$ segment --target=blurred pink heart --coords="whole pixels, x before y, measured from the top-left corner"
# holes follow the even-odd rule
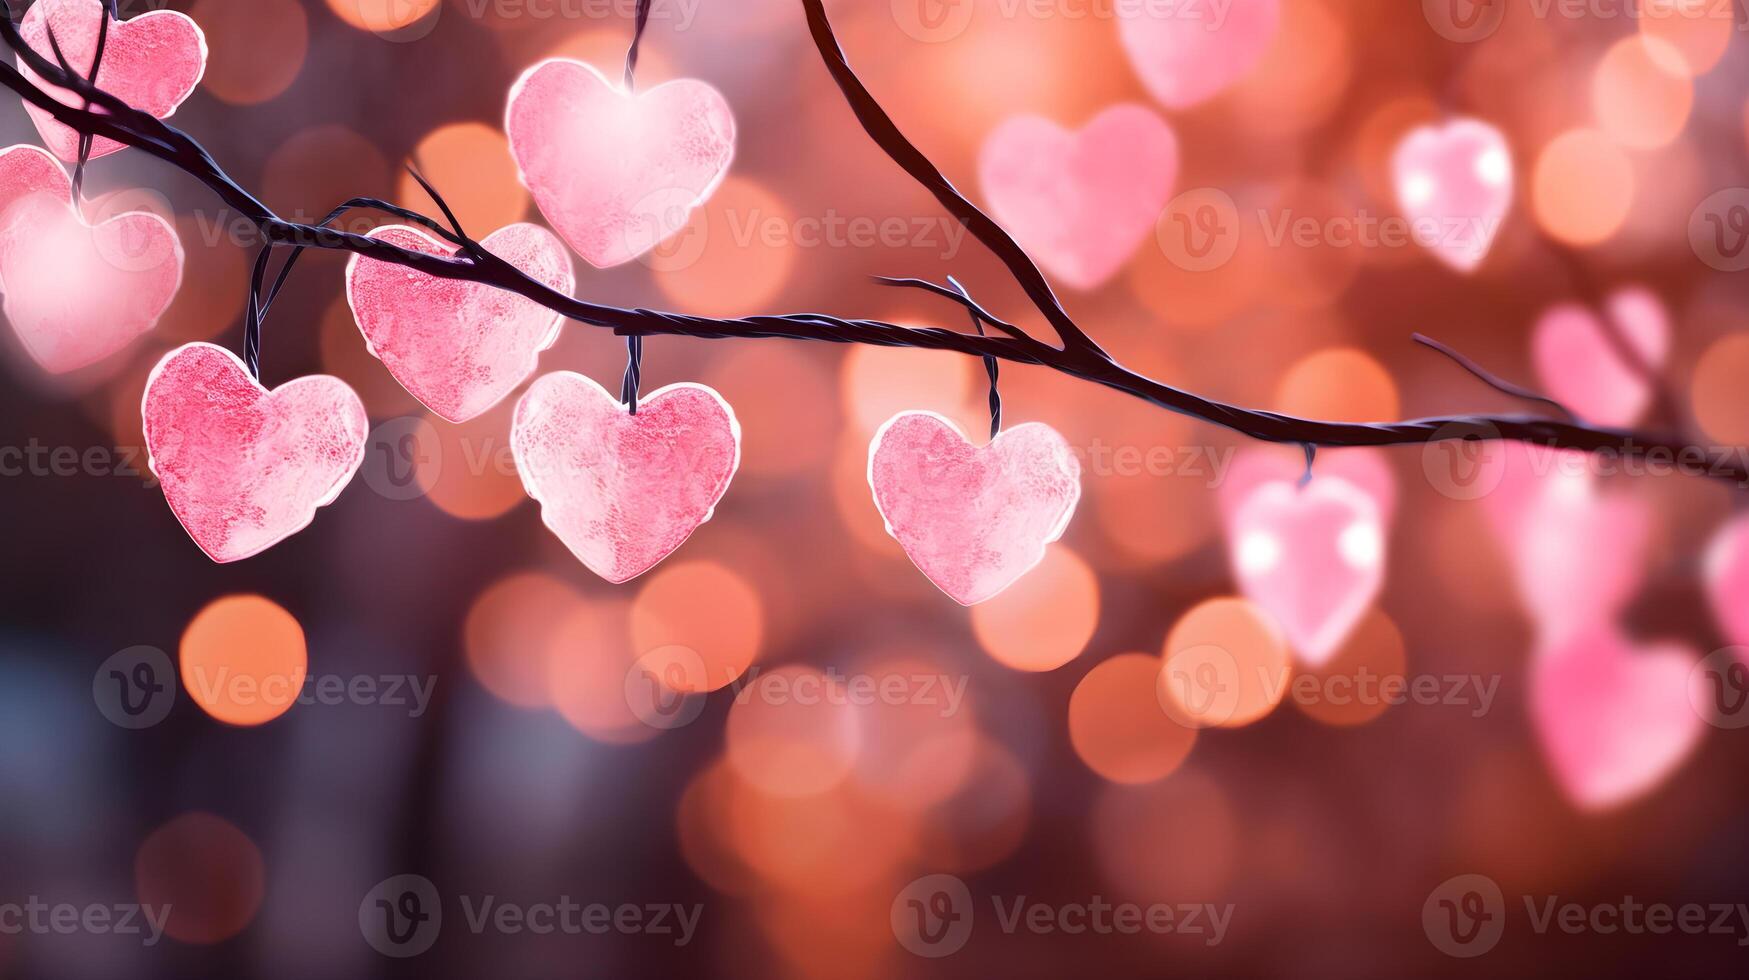
[[[1749,515],[1735,518],[1716,531],[1706,551],[1704,576],[1708,598],[1720,631],[1731,644],[1749,646]]]
[[[1248,74],[1268,51],[1280,25],[1280,0],[1231,0],[1227,4],[1189,3],[1119,5],[1117,9],[1120,37],[1134,70],[1153,97],[1168,108],[1183,109],[1211,98]]]
[[[596,68],[578,61],[555,59],[539,63],[524,73],[511,89],[505,129],[522,178],[544,216],[572,248],[598,269],[618,266],[643,254],[685,226],[691,211],[709,198],[726,174],[735,149],[735,121],[725,98],[709,84],[689,78],[671,81],[632,95],[611,84]]]
[[[617,585],[638,576],[664,559],[710,518],[740,464],[740,428],[731,408],[713,388],[693,383],[672,384],[639,399],[636,415],[590,378],[571,372],[555,372],[539,378],[516,405],[511,434],[514,459],[527,493],[542,505],[542,520],[592,572]]]
[[[1315,667],[1331,659],[1371,606],[1384,582],[1387,512],[1377,498],[1349,479],[1315,470],[1313,478],[1302,487],[1294,480],[1265,481],[1249,490],[1227,514],[1229,557],[1242,593],[1271,613],[1280,623],[1294,649],[1306,663]]]
[[[425,275],[389,263],[354,255],[347,268],[347,299],[370,350],[405,388],[436,414],[454,422],[468,421],[495,405],[536,370],[538,355],[557,340],[563,317],[530,300],[489,286]],[[571,261],[562,243],[543,227],[523,223],[500,229],[480,241],[484,248],[535,279],[568,296],[575,285]],[[369,236],[415,251],[449,256],[458,249],[420,230],[404,225],[374,229]]]
[[[1534,363],[1546,393],[1589,422],[1624,428],[1637,422],[1653,396],[1647,376],[1626,361],[1605,332],[1607,328],[1589,309],[1570,303],[1551,307],[1537,323],[1532,340]],[[1620,342],[1636,353],[1640,364],[1651,371],[1661,367],[1669,351],[1670,320],[1657,295],[1638,287],[1619,290],[1608,297],[1606,312]]]
[[[1411,130],[1399,143],[1392,157],[1392,172],[1399,207],[1411,223],[1411,236],[1441,261],[1460,272],[1473,272],[1483,261],[1512,202],[1514,177],[1510,151],[1501,131],[1476,119],[1454,119],[1442,127],[1427,125]]]
[[[952,421],[932,412],[910,411],[896,415],[881,426],[870,444],[868,480],[887,531],[931,582],[962,605],[974,605],[999,594],[1042,561],[1047,546],[1062,536],[1080,499],[1080,465],[1064,438],[1053,427],[1033,421],[1004,430],[987,446],[975,447]]]
[[[14,147],[0,153],[0,201],[23,191],[0,211],[0,283],[5,287],[4,312],[28,352],[46,371],[58,374],[76,370],[115,354],[156,324],[180,288],[184,255],[176,230],[163,218],[147,212],[124,212],[90,226],[71,206],[69,180],[47,153],[34,147]]]
[[[204,34],[194,20],[174,10],[153,10],[127,21],[110,20],[95,85],[135,108],[161,119],[169,117],[197,86],[204,74],[208,53]],[[102,18],[106,16],[102,0],[37,0],[20,22],[20,34],[34,51],[54,63],[56,46],[81,77],[89,78]],[[60,159],[70,163],[78,160],[79,133],[27,101],[25,107],[47,146]],[[44,83],[20,58],[19,71],[64,105],[83,106],[84,100],[71,91]],[[125,148],[125,144],[95,136],[90,156],[95,159]]]
[[[322,375],[298,378],[269,392],[248,374],[243,362],[228,350],[206,343],[190,343],[167,353],[150,374],[142,401],[143,429],[152,471],[159,479],[170,508],[199,547],[216,562],[231,562],[255,555],[308,526],[319,508],[335,500],[364,459],[368,427],[365,409],[353,390],[337,378]]]
[[[1622,804],[1654,788],[1694,750],[1706,725],[1689,688],[1700,681],[1694,671],[1699,656],[1679,644],[1657,644],[1638,649],[1611,626],[1594,625],[1541,652],[1531,667],[1531,714],[1545,756],[1565,794],[1582,809],[1599,810]]]
[[[1055,277],[1080,290],[1096,289],[1118,271],[1151,232],[1169,198],[1178,170],[1178,145],[1172,130],[1157,114],[1141,105],[1125,104],[1106,109],[1075,134],[1040,116],[1019,116],[1008,119],[988,135],[979,154],[979,180],[993,216]]]

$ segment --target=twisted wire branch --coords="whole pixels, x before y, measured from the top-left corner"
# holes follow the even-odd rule
[[[983,319],[1007,336],[981,336],[938,327],[909,327],[878,320],[805,313],[718,318],[593,303],[554,291],[483,248],[472,248],[431,219],[375,201],[359,198],[345,206],[373,206],[433,229],[464,250],[455,258],[414,251],[340,229],[285,220],[228,175],[200,143],[179,129],[138,110],[43,57],[25,43],[10,17],[0,17],[0,37],[39,78],[84,98],[88,107],[65,105],[8,63],[0,62],[0,84],[81,134],[102,136],[142,150],[198,180],[229,207],[256,226],[269,246],[292,246],[292,261],[309,247],[351,253],[443,278],[479,283],[517,294],[572,320],[632,337],[671,335],[705,339],[775,338],[937,350],[1041,366],[1262,441],[1316,447],[1400,446],[1447,440],[1518,440],[1561,449],[1614,453],[1630,460],[1663,453],[1680,459],[1711,458],[1706,448],[1674,436],[1523,415],[1452,415],[1393,422],[1359,423],[1322,421],[1233,405],[1206,398],[1127,369],[1101,349],[1064,310],[1031,257],[991,219],[966,199],[901,131],[851,69],[819,0],[801,0],[817,52],[869,137],[1000,260],[1060,338],[1061,347],[1037,340],[993,315]],[[1749,487],[1749,468],[1736,455],[1715,461],[1708,473]],[[965,297],[955,297],[977,317],[982,310]],[[285,282],[285,269],[258,314]],[[931,292],[952,296],[954,291],[927,284]]]

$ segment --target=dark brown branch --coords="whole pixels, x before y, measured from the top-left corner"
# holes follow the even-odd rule
[[[408,250],[363,235],[284,220],[229,176],[194,138],[64,71],[26,45],[9,19],[0,16],[0,35],[36,75],[87,100],[92,109],[64,105],[8,64],[0,61],[0,84],[79,132],[102,136],[142,150],[193,177],[260,230],[268,244],[348,252],[440,277],[484,284],[523,296],[570,319],[628,336],[674,335],[705,339],[776,338],[940,350],[1036,365],[1103,386],[1262,441],[1328,447],[1411,445],[1450,439],[1517,440],[1588,452],[1611,451],[1631,460],[1657,453],[1683,459],[1712,459],[1705,448],[1671,437],[1519,415],[1432,417],[1399,422],[1347,423],[1312,420],[1216,402],[1130,371],[1105,354],[1068,316],[1028,255],[991,220],[962,197],[918,149],[908,142],[849,68],[819,0],[802,0],[817,49],[866,130],[911,175],[1002,260],[1063,340],[1061,349],[1026,336],[979,336],[937,327],[909,327],[880,321],[804,313],[723,319],[595,304],[556,292],[482,248],[477,256],[449,258]],[[1735,457],[1715,461],[1710,473],[1749,487],[1749,471]],[[428,227],[441,228],[434,220],[392,209]]]

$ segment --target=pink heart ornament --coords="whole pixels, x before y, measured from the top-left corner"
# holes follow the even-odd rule
[[[170,117],[203,78],[208,53],[204,34],[196,22],[186,15],[172,10],[153,10],[127,21],[110,20],[95,85],[134,107],[159,119]],[[101,0],[37,0],[21,21],[19,31],[29,47],[48,60],[56,63],[55,45],[81,77],[90,77],[102,17],[108,16]],[[61,160],[72,163],[78,160],[79,133],[27,101],[24,106],[47,146]],[[84,100],[71,91],[44,83],[20,58],[19,72],[64,105],[83,106]],[[101,136],[94,138],[90,156],[94,159],[124,149],[126,145]],[[52,28],[54,44],[48,39]]]
[[[1704,571],[1706,591],[1714,617],[1722,634],[1732,645],[1749,646],[1749,516],[1743,516],[1726,523],[1714,534],[1706,552]]]
[[[1280,0],[1232,0],[1224,5],[1208,3],[1124,4],[1116,5],[1121,41],[1134,70],[1153,97],[1168,108],[1184,109],[1210,99],[1246,76],[1267,53],[1280,25]]]
[[[1587,420],[1604,426],[1625,427],[1637,422],[1651,401],[1653,391],[1645,375],[1625,360],[1605,331],[1609,328],[1584,306],[1568,303],[1550,308],[1539,320],[1533,332],[1532,344],[1534,364],[1547,394]],[[1634,287],[1617,291],[1607,298],[1605,313],[1621,342],[1638,355],[1639,362],[1649,369],[1661,368],[1669,351],[1671,328],[1668,314],[1656,295],[1645,289]]]
[[[527,493],[540,504],[543,522],[588,569],[615,585],[636,578],[668,556],[713,515],[739,465],[741,430],[729,404],[714,389],[695,383],[672,384],[639,399],[636,415],[592,379],[563,370],[540,377],[521,398],[514,413],[511,436],[514,459]]]
[[[1302,487],[1295,481],[1270,481],[1257,486],[1237,504],[1228,517],[1229,558],[1242,593],[1277,618],[1295,651],[1309,666],[1321,666],[1336,653],[1372,605],[1384,583],[1387,513],[1378,500],[1358,485],[1340,476],[1318,474]]]
[[[1392,175],[1399,206],[1411,223],[1412,236],[1439,260],[1459,272],[1472,273],[1486,257],[1513,198],[1514,175],[1511,154],[1504,136],[1497,128],[1475,119],[1459,118],[1440,126],[1427,125],[1413,129],[1400,141],[1392,156]]]
[[[334,501],[363,461],[369,427],[364,406],[350,387],[337,378],[321,375],[298,378],[270,391],[254,380],[234,353],[208,343],[190,343],[168,353],[149,375],[142,401],[143,427],[151,471],[158,477],[170,508],[196,543],[214,562],[233,562],[259,553],[310,525],[318,509]]]
[[[535,371],[539,354],[557,341],[563,317],[524,297],[488,286],[433,276],[354,254],[347,267],[347,299],[369,349],[405,389],[432,411],[451,422],[465,422],[492,408]],[[561,241],[540,226],[519,222],[482,238],[481,246],[541,283],[569,296],[575,285],[571,261]],[[420,230],[406,226],[389,226],[372,231],[370,237],[419,252],[453,257],[459,249]]]
[[[930,581],[961,605],[975,605],[999,594],[1042,561],[1047,546],[1062,536],[1080,499],[1080,465],[1066,440],[1052,427],[1035,421],[1006,429],[987,445],[975,447],[954,422],[933,412],[900,412],[881,426],[870,443],[868,475],[874,501],[889,533]]]
[[[1576,805],[1587,810],[1601,810],[1623,804],[1657,787],[1696,747],[1707,722],[1693,706],[1707,701],[1690,687],[1700,683],[1695,652],[1678,644],[1657,644],[1638,649],[1612,627],[1593,625],[1540,652],[1531,669],[1531,716],[1545,756],[1562,790]]]
[[[180,288],[185,253],[175,230],[163,217],[144,211],[122,212],[92,225],[72,207],[70,181],[52,157],[37,147],[15,146],[0,152],[0,280],[5,289],[4,313],[29,354],[47,373],[64,374],[113,356],[156,324]]]
[[[551,59],[529,68],[510,89],[505,129],[522,179],[544,216],[575,251],[597,268],[613,267],[635,259],[685,227],[691,212],[709,198],[726,175],[734,153],[736,126],[727,101],[715,88],[701,81],[680,78],[631,95],[611,83],[593,66],[568,59]]]
[[[980,183],[994,217],[1055,277],[1077,289],[1094,290],[1118,272],[1150,233],[1169,199],[1179,166],[1177,139],[1168,124],[1152,111],[1140,105],[1122,104],[1104,110],[1076,134],[1038,116],[1015,116],[1002,123],[986,137],[979,156]]]

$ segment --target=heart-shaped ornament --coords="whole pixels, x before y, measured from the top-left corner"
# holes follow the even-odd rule
[[[1320,472],[1302,486],[1297,480],[1264,481],[1247,492],[1227,514],[1229,558],[1242,593],[1275,616],[1301,660],[1314,667],[1329,661],[1360,622],[1380,592],[1384,579],[1388,508],[1360,485],[1340,476]]]
[[[190,343],[168,353],[149,375],[142,401],[143,429],[152,472],[158,477],[170,508],[199,547],[216,562],[231,562],[253,556],[308,526],[319,508],[335,500],[364,459],[369,424],[363,404],[353,390],[338,378],[318,375],[299,378],[270,391],[254,380],[234,353],[208,343]]]
[[[539,63],[522,74],[510,91],[505,130],[522,179],[542,213],[572,248],[598,269],[621,265],[648,251],[684,227],[693,209],[707,200],[725,176],[735,151],[735,122],[728,103],[716,89],[702,81],[680,78],[631,95],[610,82],[596,68],[576,60],[554,59]]]
[[[1707,723],[1693,705],[1707,703],[1689,688],[1698,682],[1696,653],[1675,643],[1637,648],[1612,627],[1594,625],[1541,652],[1531,667],[1531,714],[1545,756],[1566,796],[1582,809],[1601,810],[1625,803],[1656,787],[1697,745]]]
[[[116,353],[157,323],[180,287],[185,256],[175,229],[162,217],[145,211],[123,212],[91,225],[72,207],[70,182],[54,159],[37,147],[15,146],[0,152],[0,286],[4,287],[4,313],[27,351],[47,372],[61,374],[85,367]]]
[[[1225,3],[1118,4],[1116,10],[1122,44],[1136,73],[1152,95],[1167,108],[1184,109],[1210,99],[1247,75],[1268,51],[1281,23],[1280,0],[1229,0]]]
[[[127,21],[109,20],[95,86],[157,118],[167,118],[192,93],[204,74],[208,53],[204,34],[193,19],[175,10],[153,10]],[[20,34],[32,49],[54,64],[56,47],[80,76],[88,78],[96,52],[100,25],[107,15],[102,0],[36,0],[19,25]],[[60,159],[70,163],[78,161],[79,132],[55,120],[49,113],[26,101],[25,107],[48,148]],[[64,105],[82,106],[85,100],[71,91],[45,83],[20,60],[19,72]],[[90,156],[95,159],[125,148],[124,144],[100,136],[94,138]]]
[[[590,570],[616,585],[636,577],[663,560],[710,518],[740,464],[740,427],[728,403],[713,389],[693,382],[670,385],[639,399],[636,415],[590,378],[565,370],[545,375],[532,384],[516,406],[511,434],[514,459],[527,494],[541,504],[542,520]]]
[[[1656,295],[1643,288],[1633,287],[1611,293],[1605,302],[1608,326],[1584,306],[1563,303],[1548,310],[1534,328],[1532,344],[1535,367],[1547,394],[1584,419],[1604,426],[1627,427],[1638,421],[1654,394],[1646,374],[1625,359],[1619,345],[1624,345],[1647,371],[1662,367],[1669,350],[1671,330],[1668,313]],[[1614,341],[1605,332],[1613,328]]]
[[[1016,116],[1002,123],[987,136],[979,155],[980,185],[994,217],[1054,276],[1076,289],[1093,290],[1116,274],[1153,229],[1170,196],[1179,167],[1177,139],[1166,122],[1144,105],[1122,104],[1106,109],[1075,134],[1039,116]]]
[[[347,299],[371,353],[380,359],[398,382],[433,412],[452,422],[465,422],[492,408],[535,371],[539,355],[556,341],[564,318],[530,299],[485,285],[431,276],[385,262],[354,255],[347,267]],[[482,247],[537,280],[568,296],[575,286],[571,261],[562,242],[541,226],[519,222],[482,238]],[[417,228],[391,226],[374,230],[369,236],[413,251],[452,256],[459,250]]]
[[[1392,156],[1392,176],[1399,207],[1411,224],[1412,237],[1439,260],[1459,272],[1473,272],[1485,258],[1513,200],[1514,174],[1510,148],[1499,129],[1475,119],[1459,118],[1440,126],[1428,125],[1414,128],[1398,144]]]
[[[1749,515],[1729,521],[1714,534],[1706,553],[1704,574],[1707,594],[1715,619],[1721,632],[1731,644],[1749,647]]]
[[[870,445],[868,476],[875,503],[889,533],[931,582],[962,605],[975,605],[1000,593],[1043,560],[1047,545],[1062,536],[1080,499],[1080,465],[1062,434],[1044,423],[1030,422],[1006,429],[985,447],[974,446],[953,421],[932,412],[909,411],[893,416],[876,433]]]

